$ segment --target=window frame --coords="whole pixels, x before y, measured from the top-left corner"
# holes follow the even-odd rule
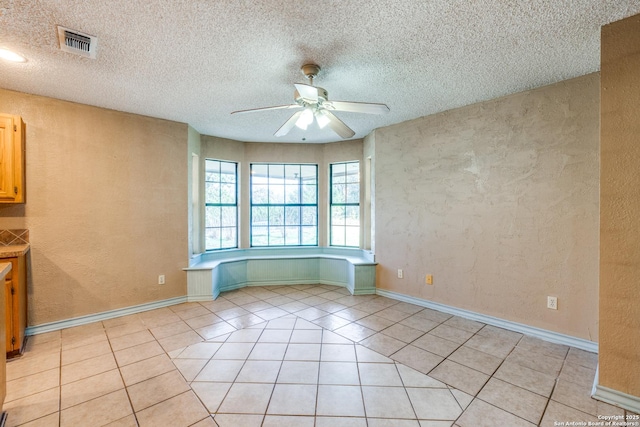
[[[238,172],[240,163],[232,161],[209,158],[205,158],[204,173],[204,206],[205,210],[204,215],[204,244],[206,252],[233,249],[239,248],[239,176]],[[216,182],[207,180],[208,162],[216,162],[219,164],[218,171],[221,175],[222,165],[224,163],[234,165],[235,173],[235,191],[234,193],[235,203],[212,203],[208,201],[207,194],[207,183]],[[222,226],[222,217],[220,220],[220,226],[216,227],[207,227],[207,207],[231,207],[235,208],[235,226]],[[209,240],[207,237],[207,229],[216,228],[220,230],[220,247],[214,248],[209,248],[207,244]],[[222,246],[223,239],[221,230],[235,228],[235,246]],[[223,184],[222,179],[217,184]],[[222,193],[222,188],[219,192]],[[222,198],[220,193],[220,199]],[[222,211],[220,215],[222,216]]]
[[[361,246],[362,213],[360,208],[361,204],[361,165],[359,160],[331,163],[329,166],[329,185],[328,189],[329,195],[328,229],[329,239],[329,247],[360,248]],[[347,169],[349,164],[358,164],[358,202],[348,202],[347,191]],[[347,245],[347,231],[349,227],[354,227],[346,223],[347,214],[346,207],[357,207],[358,213],[358,241],[357,245]],[[334,202],[334,167],[339,165],[345,167],[345,182],[336,184],[335,185],[344,185],[345,197],[345,202]],[[344,224],[339,224],[335,226],[343,228],[344,238],[344,244],[338,244],[334,243],[334,234],[333,211],[334,207],[345,207]]]
[[[250,162],[249,167],[250,178],[249,187],[249,241],[250,247],[264,248],[273,247],[319,247],[319,242],[319,177],[318,173],[319,169],[318,164],[308,163],[284,163],[262,162]],[[271,167],[282,167],[286,171],[286,166],[297,166],[301,168],[311,166],[315,168],[315,198],[314,203],[303,203],[303,187],[302,183],[298,183],[298,197],[299,203],[286,203],[286,195],[283,203],[270,203],[269,199],[266,203],[255,203],[254,198],[254,185],[266,185],[267,189],[267,199],[271,193],[269,189],[271,177],[270,172]],[[271,244],[271,233],[270,216],[267,212],[267,245],[255,244],[254,233],[254,207],[266,207],[267,211],[272,207],[282,207],[284,211],[283,227],[285,228],[285,232],[282,244]],[[286,213],[287,207],[300,208],[298,224],[295,225],[289,224],[288,227],[298,227],[298,244],[286,244]],[[303,224],[303,207],[311,207],[315,208],[315,217],[313,227],[315,227],[314,244],[303,244],[304,240],[303,237],[304,229],[307,225]],[[267,166],[267,184],[254,184],[254,178],[255,176],[254,171],[255,166]],[[282,176],[283,182],[286,177]]]

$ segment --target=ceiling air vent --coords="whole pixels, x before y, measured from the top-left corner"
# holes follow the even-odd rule
[[[59,26],[57,26],[60,49],[63,51],[75,54],[94,59],[96,58],[97,38],[80,32]]]

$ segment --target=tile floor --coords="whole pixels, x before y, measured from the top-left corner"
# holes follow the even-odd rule
[[[343,288],[321,285],[246,288],[222,294],[216,301],[183,304],[30,337],[23,357],[7,362],[7,394],[4,409],[8,414],[7,426],[96,426],[343,427],[458,427],[554,425],[554,421],[597,421],[596,415],[625,415],[623,410],[589,398],[597,361],[597,355],[379,296],[352,296]]]

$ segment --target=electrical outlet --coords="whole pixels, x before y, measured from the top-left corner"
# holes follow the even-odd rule
[[[547,299],[547,308],[555,310],[559,309],[558,308],[558,304],[557,297],[552,296],[548,296]]]
[[[165,283],[165,275],[159,275],[158,278],[158,284],[160,285],[164,285]]]
[[[397,277],[401,279],[403,278],[403,271],[402,269],[398,269],[397,272]]]
[[[429,274],[427,274],[425,279],[425,283],[428,285],[433,285],[433,275]]]

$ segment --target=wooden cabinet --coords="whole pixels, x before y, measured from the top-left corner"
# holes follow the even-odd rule
[[[25,203],[25,126],[20,116],[16,116],[4,114],[0,114],[0,203]]]
[[[5,286],[4,290],[5,306],[6,346],[6,351],[7,357],[13,357],[20,354],[23,346],[25,334],[27,309],[26,292],[26,268],[24,256],[3,259],[2,261],[11,262],[12,266],[11,270],[5,277]]]

